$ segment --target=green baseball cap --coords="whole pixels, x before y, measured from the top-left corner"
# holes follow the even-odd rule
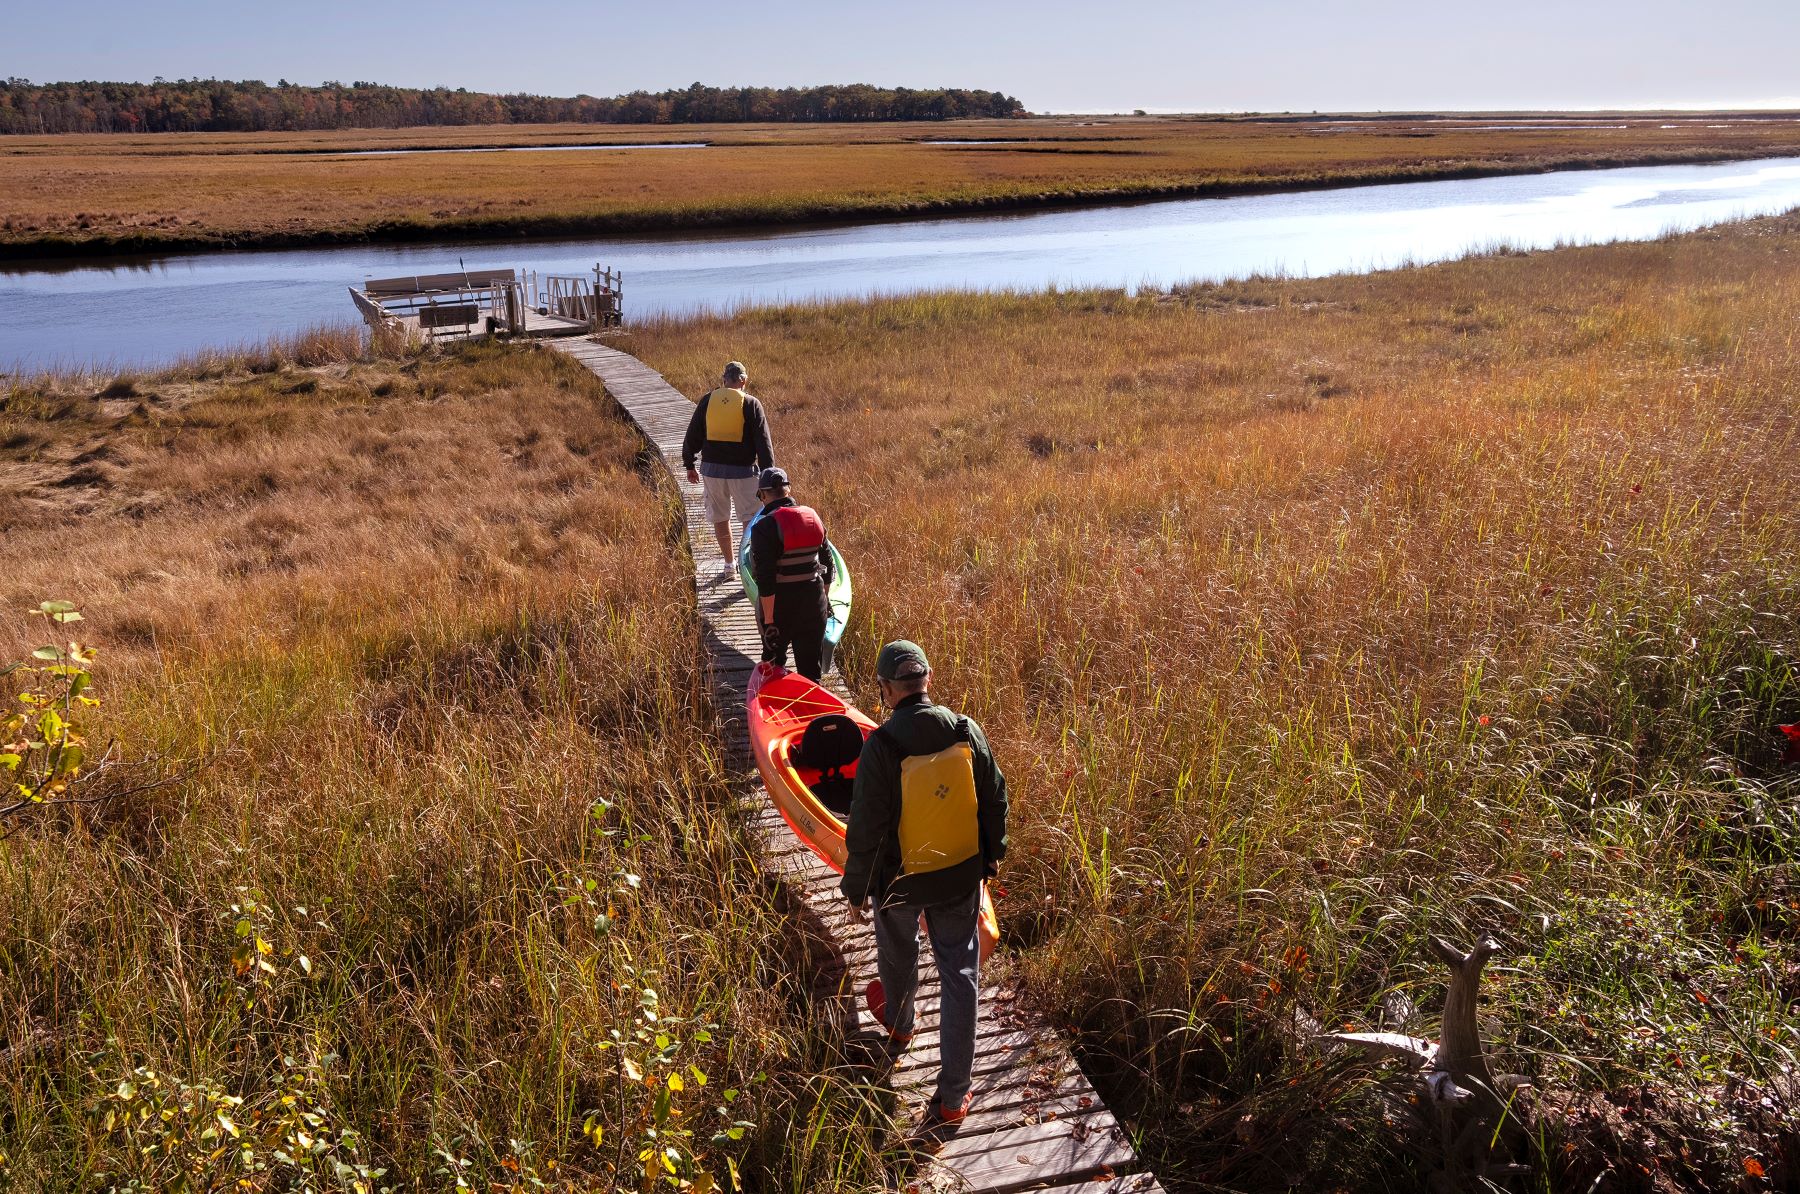
[[[929,664],[923,650],[916,644],[907,640],[896,640],[885,645],[880,651],[877,662],[877,674],[880,679],[893,681],[917,678],[929,673]]]

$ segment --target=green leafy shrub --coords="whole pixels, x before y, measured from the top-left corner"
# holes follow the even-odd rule
[[[74,792],[87,760],[84,714],[101,703],[92,690],[91,668],[97,654],[94,649],[72,639],[63,644],[50,643],[36,649],[29,659],[10,664],[0,674],[20,684],[11,709],[0,726],[0,771],[10,788],[0,802],[0,836],[20,816],[49,804],[68,803],[81,799]],[[29,613],[62,628],[83,620],[71,601],[45,601]]]

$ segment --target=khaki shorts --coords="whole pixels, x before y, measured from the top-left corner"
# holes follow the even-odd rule
[[[740,524],[747,524],[762,507],[756,496],[758,477],[734,478],[720,478],[702,474],[703,512],[712,523],[729,522],[734,505]]]

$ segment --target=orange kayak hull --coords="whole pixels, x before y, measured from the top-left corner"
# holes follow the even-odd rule
[[[793,756],[803,732],[816,717],[842,713],[857,723],[866,737],[878,724],[853,706],[810,680],[774,664],[762,663],[752,672],[747,689],[747,718],[752,750],[770,798],[798,839],[831,869],[841,874],[846,862],[845,820],[812,789],[819,774],[798,765]],[[984,882],[978,923],[981,960],[990,956],[999,939],[997,918],[987,886]]]

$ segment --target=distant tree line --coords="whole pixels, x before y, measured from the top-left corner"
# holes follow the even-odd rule
[[[289,131],[455,125],[579,122],[649,124],[753,122],[920,121],[973,117],[1004,118],[1026,115],[1022,103],[999,92],[951,88],[915,90],[855,84],[797,88],[722,88],[700,85],[654,93],[639,91],[611,98],[492,94],[445,88],[401,88],[360,81],[347,85],[332,81],[319,86],[206,79],[163,80],[147,83],[69,82],[38,85],[17,77],[0,82],[0,134]]]

